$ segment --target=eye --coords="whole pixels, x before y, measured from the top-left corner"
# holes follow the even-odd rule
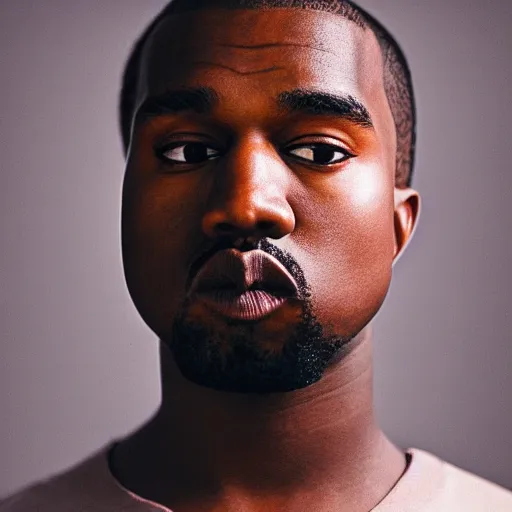
[[[159,156],[169,162],[176,163],[197,164],[218,157],[220,152],[200,142],[190,142],[184,143],[182,142],[167,146],[159,151]]]
[[[338,146],[322,143],[314,143],[316,144],[297,145],[288,150],[289,153],[298,158],[319,165],[329,165],[339,163],[353,156],[351,153]]]

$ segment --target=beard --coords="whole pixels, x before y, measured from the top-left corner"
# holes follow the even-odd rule
[[[217,390],[246,393],[270,393],[292,391],[306,387],[320,380],[328,366],[336,359],[340,358],[354,336],[345,337],[327,334],[313,313],[310,290],[301,267],[291,255],[264,239],[259,241],[255,248],[263,250],[281,262],[298,284],[300,300],[296,301],[298,312],[292,325],[284,325],[277,336],[275,329],[266,332],[262,325],[265,319],[257,322],[246,322],[224,318],[220,321],[201,321],[204,315],[194,315],[194,305],[187,300],[174,320],[171,335],[161,337],[161,341],[168,346],[179,369],[183,376],[196,384]]]

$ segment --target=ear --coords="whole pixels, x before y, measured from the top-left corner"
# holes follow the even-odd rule
[[[394,188],[394,223],[395,245],[393,265],[397,262],[399,258],[404,251],[414,232],[417,225],[420,212],[421,202],[418,192],[410,188]]]

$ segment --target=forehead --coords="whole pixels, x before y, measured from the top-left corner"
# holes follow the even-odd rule
[[[385,101],[382,74],[382,60],[378,44],[371,30],[365,30],[350,21],[335,14],[299,9],[240,10],[210,9],[169,16],[160,23],[147,42],[143,55],[139,77],[138,104],[146,98],[178,87],[203,86],[215,88],[222,99],[224,92],[233,97],[275,97],[280,91],[301,88],[320,89],[328,92],[350,94],[370,105],[376,101]]]

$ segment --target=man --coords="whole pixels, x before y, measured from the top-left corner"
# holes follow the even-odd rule
[[[232,511],[512,511],[512,493],[414,448],[404,453],[383,434],[373,414],[371,321],[384,301],[391,279],[392,267],[412,236],[420,208],[419,194],[410,187],[414,152],[414,100],[407,64],[394,39],[363,10],[346,1],[174,0],[153,23],[136,46],[127,65],[121,100],[121,122],[127,162],[123,194],[122,238],[125,273],[130,294],[143,319],[161,340],[162,404],[156,416],[134,435],[110,446],[72,470],[6,500],[0,511]]]

